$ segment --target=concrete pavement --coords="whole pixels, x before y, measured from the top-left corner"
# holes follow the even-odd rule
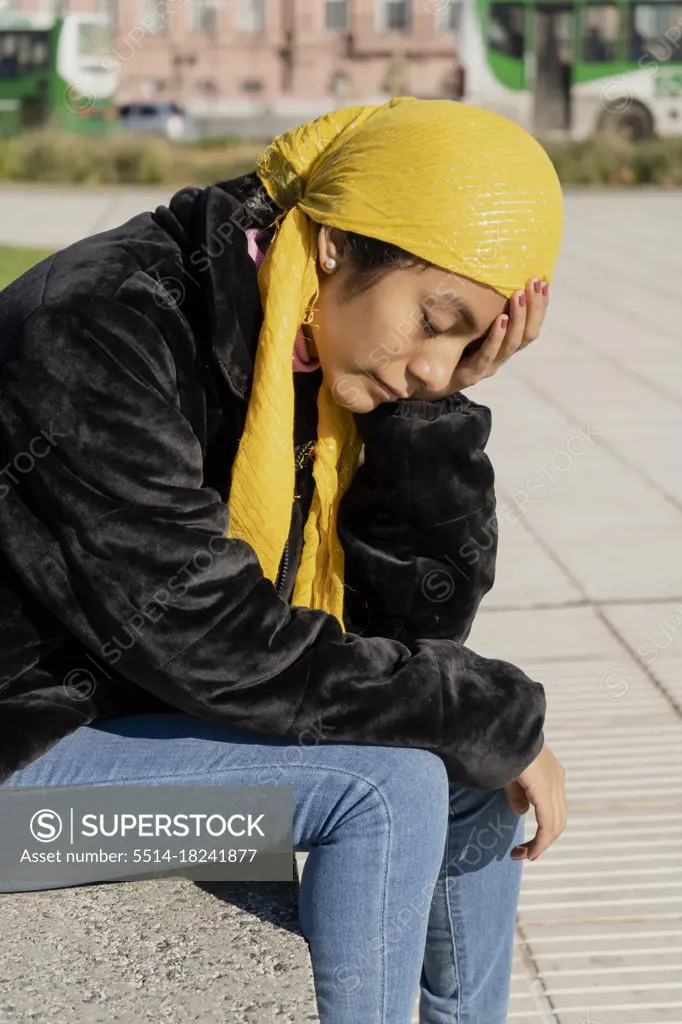
[[[42,248],[61,248],[84,236],[103,231],[122,223],[138,213],[166,202],[177,189],[149,187],[99,187],[95,188],[35,185],[11,185],[0,183],[0,244]]]
[[[546,686],[548,698],[547,741],[568,770],[569,826],[563,837],[536,864],[525,864],[509,1024],[682,1024],[682,532],[682,254],[679,241],[682,194],[675,192],[612,193],[598,191],[567,196],[566,238],[543,336],[493,378],[469,392],[494,410],[490,451],[496,470],[501,529],[497,582],[478,618],[468,644],[483,654],[513,660]],[[167,197],[157,190],[63,194],[57,205],[48,190],[15,190],[0,188],[0,242],[62,246],[87,229],[95,232]],[[201,921],[215,936],[215,945],[195,950],[190,984],[201,986],[188,1016],[181,987],[164,978],[135,987],[136,1020],[154,1019],[159,998],[166,998],[167,1022],[218,1019],[211,1007],[223,1005],[227,1021],[251,1019],[226,1012],[232,979],[225,975],[216,926],[224,904],[207,900],[188,883],[181,883],[187,905],[197,899],[193,928]],[[108,970],[105,952],[89,970],[93,988],[109,994],[109,1015],[73,988],[71,1012],[54,1020],[111,1020],[116,994],[133,992],[135,942],[129,935],[129,972]],[[0,1021],[20,1020],[4,1009],[12,982],[19,982],[17,1009],[32,975],[28,955],[41,955],[17,912],[15,926],[3,924],[3,941],[15,937],[25,952],[11,977],[0,978]],[[134,901],[123,893],[125,915],[139,913],[139,925],[163,915],[164,930],[181,928],[163,913],[163,900],[175,898],[172,889],[138,882]],[[32,896],[36,938],[55,934],[48,914],[64,897],[51,893]],[[286,1004],[283,1019],[308,1020],[310,1016],[289,1016],[284,973],[271,983],[272,999]],[[70,948],[68,934],[58,933],[65,955],[73,955],[76,970],[93,951]],[[103,886],[108,909],[115,914],[114,886]],[[44,1020],[39,1002],[31,1019]]]
[[[482,653],[515,661],[547,687],[547,741],[567,769],[569,823],[566,833],[536,864],[526,864],[518,924],[518,955],[510,1017],[511,1021],[565,1024],[645,1024],[682,1022],[682,725],[682,452],[682,300],[682,255],[677,238],[682,209],[680,193],[596,194],[568,196],[566,238],[544,335],[495,378],[476,387],[471,396],[492,406],[494,427],[489,450],[497,472],[501,538],[498,582],[475,626],[468,644]]]

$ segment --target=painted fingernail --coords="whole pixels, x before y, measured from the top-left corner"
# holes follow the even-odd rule
[[[536,294],[540,294],[542,289],[542,282],[538,279],[534,279],[533,284],[533,289]]]
[[[542,292],[543,296],[547,296],[548,294],[549,285],[548,282],[544,282],[542,286]]]
[[[500,318],[500,327],[505,329],[508,323],[508,316],[505,315]]]
[[[518,305],[522,307],[524,307],[526,303],[526,296],[524,292],[523,292],[519,294],[518,299]]]

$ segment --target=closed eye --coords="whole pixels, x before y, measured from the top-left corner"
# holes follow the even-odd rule
[[[421,324],[422,328],[427,335],[432,338],[444,333],[433,325],[426,315],[427,314],[423,314]]]

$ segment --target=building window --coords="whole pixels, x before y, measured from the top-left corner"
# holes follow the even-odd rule
[[[524,55],[524,7],[520,4],[507,4],[493,3],[489,9],[488,40],[491,50],[516,59],[522,59]]]
[[[118,5],[116,0],[93,0],[92,5],[93,12],[106,15],[112,28],[116,29],[118,22],[117,23],[118,14]],[[2,0],[0,0],[1,7]]]
[[[344,99],[350,94],[352,83],[350,78],[344,71],[333,71],[329,80],[328,90],[333,96]]]
[[[620,16],[619,9],[614,5],[589,5],[582,8],[581,19],[582,59],[587,62],[611,62],[616,59],[619,34]]]
[[[407,95],[410,91],[410,65],[409,61],[405,56],[398,54],[394,54],[389,61],[384,74],[383,78],[380,83],[380,90],[384,95],[391,96],[396,96]]]
[[[247,79],[242,82],[240,87],[242,92],[252,95],[258,95],[262,93],[265,87],[263,81],[259,79]]]
[[[208,78],[206,79],[200,79],[196,81],[196,89],[208,97],[216,97],[219,93],[218,86],[214,78]]]
[[[647,62],[653,60],[661,62],[682,62],[682,39],[679,31],[682,26],[682,5],[665,3],[641,3],[629,8],[628,13],[630,21],[628,36],[628,60]]]
[[[263,32],[265,27],[265,9],[264,0],[237,0],[236,5],[236,27],[238,32],[248,34],[259,34]]]
[[[346,30],[348,27],[348,5],[347,0],[325,0],[325,28],[332,30]]]
[[[375,13],[375,25],[377,32],[382,33],[397,31],[405,31],[409,29],[411,21],[410,0],[376,0]]]
[[[463,0],[451,0],[443,7],[439,3],[439,8],[436,13],[436,24],[437,30],[441,33],[457,32],[459,30],[463,5]]]
[[[216,0],[191,0],[189,11],[189,26],[191,31],[209,33],[214,33],[217,29],[217,4]]]
[[[156,35],[164,31],[167,26],[167,14],[168,6],[160,0],[141,0],[140,24],[147,34]]]

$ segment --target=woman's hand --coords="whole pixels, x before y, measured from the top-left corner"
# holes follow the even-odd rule
[[[484,338],[467,346],[458,362],[453,378],[454,390],[459,391],[493,375],[512,356],[537,338],[547,310],[549,286],[547,282],[537,278],[529,279],[525,289],[515,293],[509,300],[508,312],[497,317]]]
[[[545,744],[537,757],[519,777],[504,787],[509,805],[514,812],[522,816],[533,804],[538,828],[534,838],[515,847],[511,855],[514,860],[523,859],[536,860],[558,837],[566,829],[565,769]]]

